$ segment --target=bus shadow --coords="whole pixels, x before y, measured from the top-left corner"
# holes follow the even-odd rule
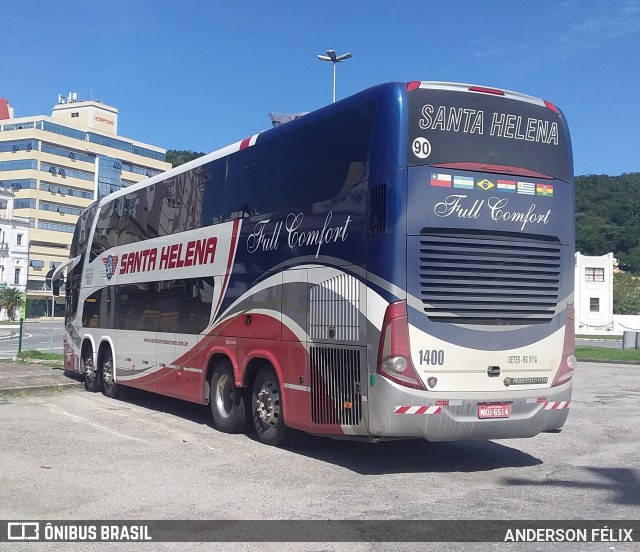
[[[608,493],[612,497],[610,501],[617,504],[624,505],[640,506],[640,471],[627,468],[618,468],[583,466],[582,468],[586,473],[587,480],[582,481],[577,478],[566,480],[547,478],[543,481],[521,478],[505,478],[501,480],[507,485],[537,487],[535,486],[556,487],[571,490],[585,490]],[[599,479],[594,481],[594,477]]]
[[[542,464],[542,460],[516,449],[489,440],[442,442],[429,442],[423,439],[409,440],[382,441],[377,443],[339,440],[296,433],[289,448],[293,453],[343,467],[362,475],[379,475],[399,473],[439,472],[443,473],[468,472],[479,472],[512,467],[528,467]]]
[[[212,426],[211,412],[208,406],[189,402],[183,400],[161,395],[151,392],[130,387],[121,386],[120,390],[119,401],[151,410],[168,414],[172,416],[178,417],[200,425],[207,425]]]
[[[342,467],[363,475],[378,475],[398,473],[441,472],[479,472],[512,467],[528,467],[542,464],[542,460],[516,449],[489,440],[445,442],[428,442],[423,439],[386,441],[374,443],[321,437],[294,431],[287,450],[291,453]],[[185,419],[196,424],[210,426],[212,432],[216,431],[213,426],[209,407],[188,402],[128,387],[121,387],[120,401]],[[258,442],[255,432],[236,436]]]

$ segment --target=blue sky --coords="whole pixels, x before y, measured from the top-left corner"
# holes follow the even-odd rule
[[[80,99],[98,99],[119,109],[119,134],[170,149],[187,149],[208,152],[270,127],[267,113],[311,111],[332,101],[332,65],[315,57],[329,49],[353,53],[353,58],[337,66],[337,98],[342,97],[386,81],[443,80],[495,86],[546,98],[563,109],[571,129],[576,174],[617,174],[640,171],[640,0],[541,0],[534,2],[511,0],[306,1],[138,0],[28,0],[0,0],[0,97],[8,98],[17,116],[49,115],[59,93],[78,92]]]

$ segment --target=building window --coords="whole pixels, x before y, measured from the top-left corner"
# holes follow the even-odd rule
[[[14,272],[14,285],[19,285],[20,283],[20,276],[21,270],[20,268],[16,268]]]
[[[590,298],[590,312],[600,312],[600,302],[599,298]]]
[[[16,241],[16,245],[22,245],[23,234],[17,234]]]
[[[46,172],[50,172],[54,176],[60,173],[62,176],[76,178],[93,182],[94,178],[94,174],[86,171],[79,170],[68,168],[64,168],[57,166],[51,165],[47,163],[42,162],[40,165],[40,170]]]
[[[79,116],[79,112],[72,112],[71,115],[72,118],[78,118]]]
[[[44,230],[49,230],[69,233],[73,234],[75,230],[75,225],[65,224],[60,224],[45,222],[38,222],[38,228]]]
[[[593,268],[585,267],[585,281],[590,282],[604,282],[604,268]]]
[[[40,201],[39,208],[42,210],[61,213],[62,214],[68,214],[72,215],[79,216],[83,210],[82,208],[78,208],[66,206],[67,205],[48,203],[49,202]]]
[[[98,163],[98,199],[99,199],[122,188],[122,164],[116,159],[108,157],[100,157]]]
[[[36,208],[36,201],[37,200],[28,198],[26,199],[18,199],[14,200],[14,209],[32,209]]]
[[[27,160],[3,161],[0,162],[0,171],[28,170],[29,169],[37,169],[37,161],[34,159],[25,159]]]

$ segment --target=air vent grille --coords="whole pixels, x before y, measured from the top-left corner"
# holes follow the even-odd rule
[[[387,184],[384,184],[371,187],[369,194],[369,233],[386,233],[386,214],[387,192]]]
[[[425,311],[431,321],[461,324],[515,325],[545,323],[551,320],[557,305],[560,281],[561,247],[557,241],[545,241],[498,233],[460,233],[422,232],[419,251],[421,296]]]
[[[347,425],[354,426],[360,423],[362,415],[362,403],[360,369],[360,350],[355,348],[310,347],[311,379],[312,423],[320,425]]]

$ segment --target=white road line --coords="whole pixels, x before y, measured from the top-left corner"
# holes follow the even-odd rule
[[[69,412],[53,404],[42,401],[43,405],[48,407],[52,411],[56,413],[61,414],[81,423],[85,425],[88,425],[105,432],[122,438],[144,443],[150,445],[152,444],[148,441],[118,432],[113,430],[108,427],[77,415]]]

